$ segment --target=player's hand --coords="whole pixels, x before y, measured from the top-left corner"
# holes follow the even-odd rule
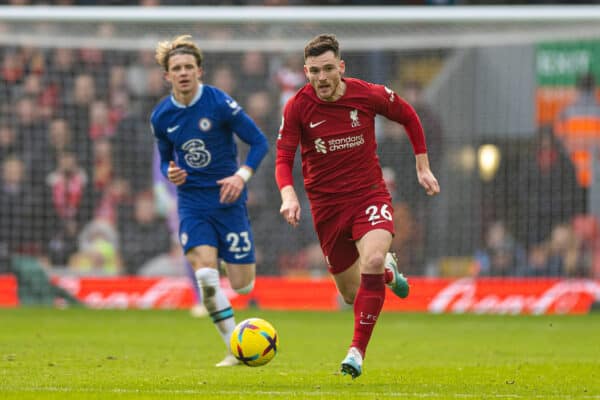
[[[170,161],[169,166],[167,172],[167,176],[170,182],[178,186],[182,184],[186,181],[187,176],[187,172],[176,165],[174,161]]]
[[[419,183],[425,190],[428,195],[432,196],[437,194],[440,192],[440,188],[439,184],[437,180],[429,168],[421,171],[417,171],[417,175]]]
[[[299,202],[296,194],[294,189],[292,185],[287,185],[281,189],[282,204],[280,209],[280,213],[286,222],[295,227],[298,226],[300,220],[301,210]]]
[[[235,174],[234,175],[218,180],[217,183],[221,186],[220,193],[220,203],[232,203],[236,201],[239,197],[243,189],[245,184],[242,178],[239,175]]]
[[[286,221],[286,222],[295,227],[299,225],[301,211],[300,206],[298,202],[291,201],[287,201],[282,203],[282,205],[280,209],[280,213]]]
[[[293,200],[283,201],[280,209],[280,213],[287,223],[295,227],[299,225],[301,210],[300,206],[298,202]]]

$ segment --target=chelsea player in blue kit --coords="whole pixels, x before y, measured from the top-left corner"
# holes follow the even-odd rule
[[[231,287],[238,293],[247,294],[253,289],[255,277],[255,258],[253,237],[246,207],[247,194],[245,186],[268,151],[268,143],[265,136],[234,99],[219,89],[202,83],[202,52],[188,35],[181,35],[170,41],[159,42],[156,48],[156,61],[164,70],[165,79],[171,84],[172,93],[157,105],[151,114],[151,123],[160,155],[161,171],[177,188],[178,210],[180,219],[179,238],[186,257],[194,269],[199,286],[202,290],[204,304],[228,349],[229,338],[235,326],[234,314],[229,300],[219,285],[218,258],[224,261]],[[234,134],[251,147],[243,165],[238,166],[237,149]],[[233,366],[239,363],[229,352],[217,366]]]

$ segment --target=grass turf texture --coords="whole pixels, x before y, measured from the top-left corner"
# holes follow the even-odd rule
[[[454,399],[600,399],[600,313],[584,316],[496,316],[383,313],[370,345],[362,376],[355,380],[338,374],[339,364],[346,352],[352,329],[352,315],[350,311],[334,313],[245,311],[237,313],[237,321],[254,316],[268,319],[279,332],[281,348],[274,360],[264,367],[252,368],[244,366],[218,369],[212,366],[224,356],[224,347],[209,319],[192,319],[186,311],[119,311],[72,309],[19,308],[15,309],[0,309],[0,399],[7,399],[284,399]]]

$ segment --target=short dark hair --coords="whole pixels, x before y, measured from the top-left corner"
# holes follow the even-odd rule
[[[337,58],[341,57],[340,56],[339,42],[337,40],[335,34],[320,34],[309,41],[304,50],[304,58],[318,56],[328,51],[332,51]]]

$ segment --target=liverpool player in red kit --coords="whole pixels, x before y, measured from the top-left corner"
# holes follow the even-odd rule
[[[280,213],[289,224],[297,226],[300,220],[301,210],[293,184],[292,169],[296,148],[300,142],[305,187],[311,206],[315,228],[330,271],[345,302],[354,305],[354,334],[349,350],[341,365],[341,371],[355,378],[361,374],[366,349],[384,302],[386,284],[400,297],[407,297],[409,289],[406,279],[399,273],[394,258],[388,253],[394,231],[391,197],[385,185],[376,152],[375,127],[375,115],[380,114],[403,125],[412,143],[416,159],[417,179],[429,196],[440,192],[439,184],[430,170],[423,128],[413,108],[387,87],[351,78],[344,78],[345,64],[340,56],[339,43],[334,35],[324,34],[313,38],[304,49],[304,72],[310,82],[297,92],[286,104],[277,143],[276,178],[282,199]]]

